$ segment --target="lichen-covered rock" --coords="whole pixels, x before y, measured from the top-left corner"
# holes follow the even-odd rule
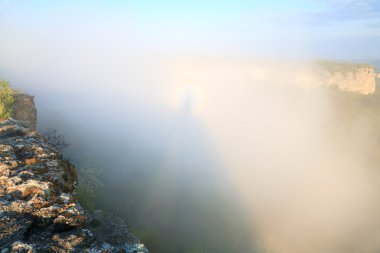
[[[89,213],[89,223],[84,212],[73,196],[76,183],[76,171],[72,164],[65,160],[57,151],[47,144],[43,136],[28,128],[26,124],[15,120],[0,121],[0,252],[143,252],[148,252],[144,246],[132,235],[124,221],[117,217],[107,213],[99,211]]]

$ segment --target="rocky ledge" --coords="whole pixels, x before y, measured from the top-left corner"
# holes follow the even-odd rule
[[[149,252],[129,230],[128,226],[122,219],[103,211],[85,212],[75,200],[76,174],[75,168],[47,143],[44,137],[37,132],[29,128],[28,125],[15,120],[0,121],[0,252],[103,252],[115,252],[144,253]]]

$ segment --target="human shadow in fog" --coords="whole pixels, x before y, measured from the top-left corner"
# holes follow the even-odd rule
[[[94,111],[86,112],[86,121],[81,120],[79,129],[75,123],[68,120],[59,122],[56,127],[63,129],[72,145],[67,152],[80,171],[80,165],[89,162],[102,171],[101,180],[104,186],[99,194],[97,204],[99,208],[108,210],[126,219],[136,236],[143,241],[152,252],[251,252],[252,236],[244,219],[243,210],[224,167],[217,153],[217,148],[202,121],[191,113],[191,101],[185,99],[181,110],[177,111],[168,108],[164,110],[134,109],[137,105],[109,106],[115,109],[100,120]],[[55,127],[50,117],[50,121],[40,122],[40,126]]]
[[[104,181],[105,197],[102,203],[108,204],[113,211],[127,218],[139,237],[153,252],[195,252],[200,249],[209,252],[251,252],[251,238],[233,188],[223,165],[220,161],[211,138],[201,121],[189,113],[172,116],[167,125],[171,130],[157,132],[157,124],[153,123],[146,130],[145,134],[155,139],[161,139],[156,136],[166,131],[166,135],[157,145],[157,152],[146,152],[142,150],[129,159],[121,159],[119,165],[114,167],[114,171],[105,175]],[[125,153],[134,148],[127,146],[119,149],[120,157],[129,156]]]

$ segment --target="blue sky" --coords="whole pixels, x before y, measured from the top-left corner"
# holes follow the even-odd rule
[[[309,0],[275,1],[222,0],[218,1],[185,0],[181,1],[167,0],[121,0],[101,1],[79,0],[54,1],[40,0],[0,0],[0,28],[9,40],[23,37],[28,34],[28,40],[34,41],[29,33],[35,31],[35,39],[64,37],[70,40],[86,40],[85,33],[94,39],[98,35],[101,41],[106,33],[111,42],[122,41],[138,50],[169,53],[226,54],[284,56],[334,58],[380,58],[378,47],[380,43],[380,1],[368,0]]]

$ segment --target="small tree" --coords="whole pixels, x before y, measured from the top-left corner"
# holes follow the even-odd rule
[[[96,205],[96,199],[98,194],[103,186],[100,180],[101,171],[98,169],[90,165],[87,161],[85,164],[78,169],[78,185],[76,191],[76,197],[84,209],[90,210],[94,210]],[[66,141],[65,135],[58,134],[56,130],[52,128],[48,128],[43,134],[45,138],[47,143],[60,152],[64,150],[70,146]]]
[[[50,128],[48,128],[43,134],[46,139],[46,142],[52,146],[54,148],[59,151],[62,151],[66,149],[70,146],[70,144],[66,142],[65,136],[57,133],[56,129]]]
[[[8,82],[4,80],[0,80],[0,118],[7,119],[11,117],[12,113],[12,109],[14,102],[14,92],[10,87]]]

